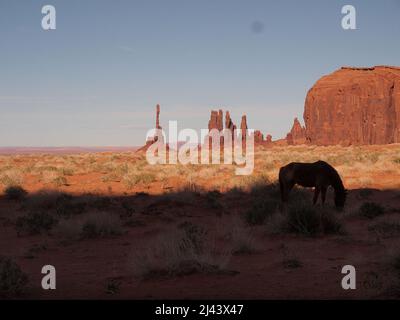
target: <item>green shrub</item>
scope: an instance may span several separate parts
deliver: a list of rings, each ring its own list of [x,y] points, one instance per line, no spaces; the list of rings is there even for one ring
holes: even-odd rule
[[[31,234],[40,234],[44,232],[48,232],[56,223],[57,225],[58,220],[48,213],[44,212],[31,212],[26,215],[18,218],[16,222],[16,226],[17,232],[25,232]]]
[[[13,261],[9,258],[3,257],[0,256],[0,296],[5,297],[12,297],[21,294],[25,289],[28,282],[28,278],[26,274],[22,272],[19,266]]]
[[[385,210],[384,209],[382,206],[376,203],[372,202],[366,202],[362,204],[358,212],[360,216],[370,219],[372,219],[378,216],[383,215]]]
[[[7,199],[14,200],[20,200],[24,198],[26,196],[27,192],[22,187],[18,186],[10,186],[6,188],[4,192]]]

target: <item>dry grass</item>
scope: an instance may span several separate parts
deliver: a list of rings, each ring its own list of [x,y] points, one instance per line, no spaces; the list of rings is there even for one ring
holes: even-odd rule
[[[231,257],[231,250],[219,247],[215,238],[192,225],[186,228],[174,229],[164,232],[141,248],[136,249],[132,257],[133,272],[136,277],[147,279],[161,277],[173,277],[197,273],[219,273],[224,271]]]
[[[321,159],[330,163],[338,170],[347,188],[363,188],[391,184],[387,187],[396,188],[400,187],[399,177],[400,167],[400,144],[384,146],[352,146],[348,147],[332,146],[327,147],[307,146],[287,146],[267,148],[258,148],[255,153],[255,167],[252,176],[235,176],[235,165],[149,165],[146,160],[145,155],[141,153],[108,153],[57,155],[36,154],[26,155],[0,156],[0,182],[4,187],[11,186],[21,186],[26,189],[50,186],[60,187],[65,189],[82,187],[89,182],[97,185],[105,191],[111,184],[113,189],[120,189],[126,192],[135,192],[137,188],[146,189],[157,189],[157,187],[171,189],[181,188],[188,184],[194,184],[206,190],[218,190],[222,192],[235,188],[245,190],[259,181],[276,182],[280,167],[292,161],[309,162]],[[387,177],[386,181],[376,178]],[[79,176],[79,182],[75,181]]]

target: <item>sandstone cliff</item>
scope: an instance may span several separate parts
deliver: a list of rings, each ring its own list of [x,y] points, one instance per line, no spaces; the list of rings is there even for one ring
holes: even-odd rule
[[[308,143],[320,145],[342,144],[344,145],[381,144],[396,143],[400,142],[400,67],[377,66],[370,68],[349,68],[345,67],[329,75],[322,77],[308,92],[305,103],[304,118],[306,128],[305,135]]]

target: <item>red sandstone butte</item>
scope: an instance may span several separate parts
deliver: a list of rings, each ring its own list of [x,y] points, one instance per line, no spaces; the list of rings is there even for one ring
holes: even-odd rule
[[[308,143],[319,145],[334,145],[338,144],[347,145],[387,144],[400,142],[400,67],[376,66],[369,68],[360,68],[344,67],[320,79],[308,92],[305,103],[304,118],[306,129],[306,138]]]

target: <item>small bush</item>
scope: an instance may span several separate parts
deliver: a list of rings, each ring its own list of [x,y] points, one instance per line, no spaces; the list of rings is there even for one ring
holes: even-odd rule
[[[161,277],[173,277],[197,273],[218,273],[223,271],[229,260],[231,255],[231,250],[217,250],[216,243],[209,238],[204,239],[203,247],[207,250],[199,250],[193,242],[183,230],[175,230],[161,235],[151,242],[146,244],[144,249],[135,252],[133,264],[135,275],[145,279]]]
[[[121,284],[121,282],[116,279],[109,279],[106,283],[106,294],[110,294],[111,295],[119,293]]]
[[[283,264],[284,268],[293,269],[299,268],[303,266],[302,265],[301,261],[296,258],[286,258],[283,260]]]
[[[287,223],[288,231],[290,232],[302,234],[309,236],[315,235],[319,232],[320,226],[320,216],[315,207],[303,202],[294,205],[290,205],[287,218],[288,218]]]
[[[358,211],[359,215],[366,218],[371,219],[375,218],[375,217],[383,215],[385,210],[384,209],[382,206],[376,203],[372,202],[366,202],[362,204]]]
[[[263,200],[256,201],[250,209],[246,212],[244,217],[246,222],[250,225],[262,225],[266,221],[267,217],[271,216],[276,210],[278,203],[276,202],[277,201],[261,199]]]
[[[249,227],[245,225],[242,221],[234,219],[229,223],[225,223],[223,227],[223,236],[224,240],[228,242],[231,248],[232,253],[236,255],[247,254],[251,254],[256,252],[256,246],[255,239]]]
[[[315,236],[318,234],[343,234],[344,232],[343,224],[332,211],[327,208],[318,209],[318,208],[308,203],[308,201],[300,201],[300,202],[290,204],[286,215],[282,215],[279,219],[271,219],[278,221],[280,225],[278,227],[281,233],[285,232],[301,234],[307,236]]]
[[[6,188],[4,192],[7,199],[14,200],[20,200],[24,198],[26,196],[27,192],[22,187],[18,186],[10,186]]]
[[[185,222],[180,225],[180,228],[184,231],[184,235],[196,252],[202,252],[204,249],[204,245],[205,239],[207,235],[207,232],[202,226],[196,225],[190,222]]]
[[[344,234],[345,232],[342,222],[337,217],[334,213],[326,209],[323,209],[321,213],[321,232],[324,234]]]
[[[10,170],[3,172],[0,176],[0,183],[7,187],[16,186],[21,186],[23,183],[23,178],[22,174],[18,171],[14,170]]]
[[[44,232],[48,232],[56,223],[57,225],[58,220],[48,213],[44,212],[31,212],[26,215],[18,218],[16,221],[16,228],[18,233],[25,232],[31,234],[40,234]]]
[[[12,297],[23,293],[25,289],[28,282],[28,278],[26,274],[22,272],[19,266],[13,261],[9,258],[3,257],[0,256],[0,296],[5,297]]]
[[[113,215],[109,213],[103,212],[95,213],[88,216],[83,223],[82,228],[82,238],[88,239],[97,238],[107,237],[119,235],[122,233],[122,225],[119,217]]]
[[[64,176],[59,176],[55,178],[52,182],[55,186],[59,187],[68,185],[67,180]]]
[[[145,185],[149,184],[155,181],[157,177],[153,174],[149,173],[136,173],[134,174],[128,174],[124,176],[122,181],[128,189],[132,188],[136,185],[140,183],[144,184]]]

